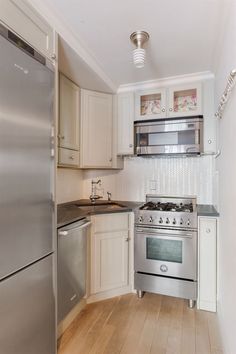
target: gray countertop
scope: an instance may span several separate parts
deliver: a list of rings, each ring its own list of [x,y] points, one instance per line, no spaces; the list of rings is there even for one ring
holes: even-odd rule
[[[87,216],[98,214],[102,214],[122,212],[127,212],[134,211],[138,207],[143,204],[143,202],[121,201],[111,201],[111,206],[113,202],[119,204],[121,207],[118,209],[114,209],[105,207],[103,210],[102,206],[106,201],[100,201],[100,200],[96,202],[96,206],[99,206],[99,210],[96,210],[93,205],[88,205],[91,201],[83,199],[81,200],[72,201],[70,202],[57,205],[57,227],[59,228],[64,226],[70,223],[75,222]],[[83,206],[87,207],[83,209]]]
[[[72,201],[67,203],[59,204],[57,207],[57,227],[59,228],[88,216],[98,214],[116,213],[125,212],[129,212],[133,211],[137,208],[143,204],[143,202],[121,201],[112,201],[111,204],[116,203],[122,206],[118,209],[114,209],[107,207],[103,209],[102,205],[108,201],[100,201],[100,200],[96,202],[96,206],[100,206],[98,210],[91,205],[89,206],[90,200],[82,199],[80,200]],[[218,217],[219,214],[213,205],[207,205],[197,204],[197,210],[198,216]],[[87,208],[83,208],[84,205]]]
[[[213,217],[217,217],[219,216],[219,212],[217,212],[217,211],[213,205],[208,205],[198,204],[197,206],[197,210],[198,216],[204,216]]]

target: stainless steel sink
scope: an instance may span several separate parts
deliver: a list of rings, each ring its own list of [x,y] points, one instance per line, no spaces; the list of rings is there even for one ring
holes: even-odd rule
[[[109,202],[105,203],[105,202],[94,204],[90,203],[86,204],[76,204],[77,207],[80,208],[85,211],[91,212],[100,211],[119,210],[124,208],[126,207],[122,205],[117,203]]]

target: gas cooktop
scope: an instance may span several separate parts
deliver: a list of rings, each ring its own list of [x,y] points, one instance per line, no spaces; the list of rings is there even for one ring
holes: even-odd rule
[[[185,204],[184,205],[181,201],[179,204],[171,202],[158,202],[156,203],[151,201],[144,204],[144,205],[140,207],[140,210],[151,210],[164,211],[183,212],[193,212],[193,206],[192,202]]]
[[[192,197],[174,197],[168,196],[146,195],[146,203],[140,207],[136,214],[135,221],[136,225],[149,225],[173,228],[197,228],[197,219],[196,202],[196,198]]]

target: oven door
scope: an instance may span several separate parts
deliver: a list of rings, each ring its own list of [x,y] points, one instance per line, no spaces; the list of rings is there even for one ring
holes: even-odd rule
[[[134,268],[136,272],[140,272],[192,280],[197,280],[197,231],[185,231],[161,229],[157,229],[145,227],[137,227],[135,231],[134,250]]]

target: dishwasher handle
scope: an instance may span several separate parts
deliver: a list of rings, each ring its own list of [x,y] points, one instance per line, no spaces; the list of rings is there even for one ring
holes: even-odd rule
[[[62,230],[58,232],[58,235],[61,236],[68,236],[71,230],[72,231],[77,230],[81,230],[91,225],[91,221],[87,221],[89,222],[85,222],[84,224],[77,226],[76,226],[73,228],[71,228],[67,230]]]

